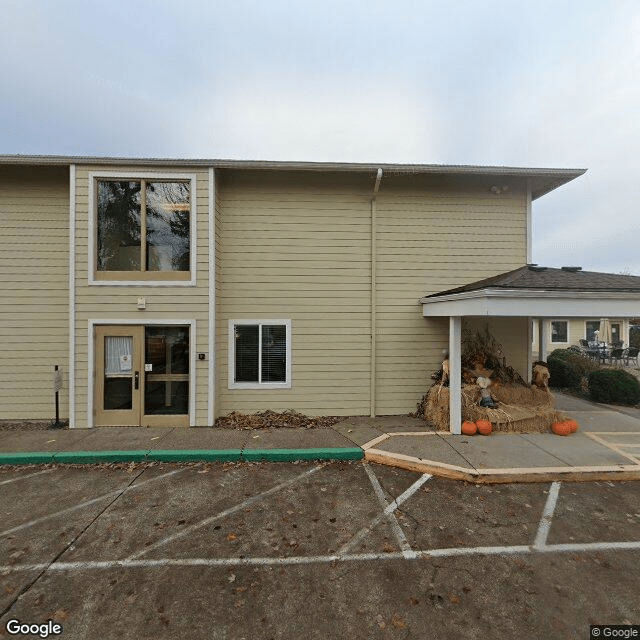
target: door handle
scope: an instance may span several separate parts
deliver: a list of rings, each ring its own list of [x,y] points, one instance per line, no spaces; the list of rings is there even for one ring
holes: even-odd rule
[[[137,390],[139,389],[139,373],[137,370],[134,375],[134,389]]]

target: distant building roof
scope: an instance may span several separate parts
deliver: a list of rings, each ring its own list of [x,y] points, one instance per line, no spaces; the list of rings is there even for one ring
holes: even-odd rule
[[[636,276],[597,272],[583,271],[578,267],[551,268],[534,265],[528,265],[488,278],[473,282],[463,286],[428,295],[424,299],[480,290],[485,289],[567,291],[577,291],[640,292],[640,277]]]

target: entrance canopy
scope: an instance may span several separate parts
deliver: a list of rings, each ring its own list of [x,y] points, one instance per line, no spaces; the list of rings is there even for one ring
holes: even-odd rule
[[[452,433],[460,434],[461,418],[461,318],[469,316],[547,318],[640,317],[640,277],[605,273],[582,271],[580,267],[547,268],[534,265],[527,265],[514,270],[456,288],[429,295],[420,299],[424,317],[450,317],[449,344],[450,388],[450,429]],[[539,345],[543,345],[545,337],[541,334]],[[545,323],[540,323],[541,332]]]

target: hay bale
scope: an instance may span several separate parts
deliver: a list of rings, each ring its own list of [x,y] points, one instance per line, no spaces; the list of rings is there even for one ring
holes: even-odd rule
[[[553,408],[553,397],[545,391],[515,384],[498,385],[490,388],[493,397],[498,403],[498,407],[494,409],[479,406],[481,391],[478,386],[465,384],[462,388],[462,420],[475,421],[481,419],[489,420],[493,424],[495,432],[532,433],[541,433],[550,431],[551,424],[565,417]],[[424,417],[433,423],[437,430],[449,431],[449,388],[437,384],[432,386],[427,394],[424,412]]]

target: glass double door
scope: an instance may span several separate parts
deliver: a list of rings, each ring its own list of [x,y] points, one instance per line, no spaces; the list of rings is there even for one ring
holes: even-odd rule
[[[189,326],[166,325],[132,326],[97,326],[95,330],[95,377],[94,422],[95,426],[188,426],[190,345]]]

